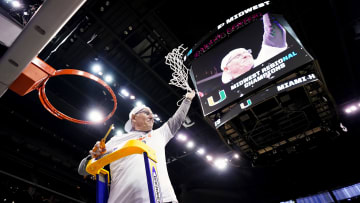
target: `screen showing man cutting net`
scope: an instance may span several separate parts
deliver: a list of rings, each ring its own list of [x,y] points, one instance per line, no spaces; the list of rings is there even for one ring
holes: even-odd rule
[[[303,47],[298,39],[286,21],[280,16],[267,13],[262,16],[250,24],[240,29],[234,30],[234,26],[228,28],[218,32],[217,36],[221,36],[221,41],[204,53],[199,56],[194,58],[191,63],[192,78],[194,82],[200,98],[203,114],[207,115],[223,107],[240,98],[253,92],[257,89],[280,78],[286,74],[307,63],[314,60]],[[193,56],[199,55],[197,51]]]

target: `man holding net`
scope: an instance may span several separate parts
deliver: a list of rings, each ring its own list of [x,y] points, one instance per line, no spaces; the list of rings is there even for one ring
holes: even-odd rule
[[[162,202],[166,203],[177,203],[178,201],[168,175],[166,164],[165,147],[169,141],[173,138],[185,120],[191,104],[192,100],[195,96],[195,91],[191,89],[188,83],[188,73],[189,71],[183,63],[184,52],[187,50],[180,45],[179,47],[174,49],[166,56],[165,64],[169,65],[173,73],[169,84],[180,88],[187,91],[183,98],[181,104],[173,116],[158,129],[153,130],[154,116],[150,108],[145,106],[139,106],[132,109],[129,114],[129,119],[125,125],[125,131],[128,133],[119,136],[115,136],[106,143],[104,148],[102,148],[100,142],[97,142],[88,156],[81,161],[78,171],[80,175],[88,175],[86,168],[87,164],[91,158],[97,157],[104,153],[108,149],[121,148],[128,140],[140,140],[156,151],[157,161],[157,168],[160,185],[160,189],[162,196]],[[131,155],[110,163],[111,183],[109,198],[107,203],[146,203],[150,202],[148,188],[146,182],[146,175],[144,172],[144,163],[143,156],[136,155]]]
[[[157,167],[163,202],[178,202],[170,181],[166,167],[165,146],[174,136],[185,120],[187,114],[191,104],[191,102],[196,93],[192,90],[185,95],[185,98],[173,116],[158,129],[153,130],[154,118],[153,114],[150,108],[145,106],[140,106],[133,108],[129,114],[129,119],[125,126],[125,130],[129,133],[112,137],[106,144],[106,149],[120,148],[129,140],[135,139],[140,140],[156,151],[157,159]],[[146,183],[146,178],[143,165],[144,161],[142,155],[131,155],[110,163],[111,179],[111,185],[108,203],[146,203],[150,202],[148,190]],[[100,142],[97,142],[94,147],[95,151],[91,150],[90,155],[81,161],[78,171],[80,175],[88,175],[85,169],[88,161],[98,156],[104,151],[100,149]]]
[[[250,49],[241,48],[237,48],[232,50],[222,59],[221,64],[221,70],[223,71],[222,78],[222,82],[225,84],[230,82],[234,79],[242,75],[280,53],[286,50],[288,46],[286,40],[286,30],[276,19],[272,17],[267,13],[263,15],[263,23],[264,29],[263,40],[261,45],[261,49],[256,59],[255,60]]]

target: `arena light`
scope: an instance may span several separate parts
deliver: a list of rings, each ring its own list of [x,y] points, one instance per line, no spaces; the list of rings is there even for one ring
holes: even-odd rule
[[[154,117],[155,121],[161,121],[160,117],[156,114],[154,114]]]
[[[20,2],[18,1],[11,1],[11,5],[15,8],[20,8],[21,6]]]
[[[98,122],[102,120],[103,120],[103,114],[97,110],[91,110],[88,115],[89,120],[94,122]]]
[[[111,83],[113,81],[113,77],[110,75],[106,75],[104,78],[106,82]]]
[[[130,93],[125,89],[121,89],[120,94],[121,92],[121,96],[122,95],[125,97],[129,97]]]
[[[186,147],[190,149],[194,148],[195,144],[193,141],[189,141],[186,143]]]
[[[227,166],[227,161],[224,159],[218,158],[220,159],[216,159],[214,162],[214,166],[219,169],[222,170],[224,170]]]
[[[102,68],[103,67],[99,64],[95,64],[93,65],[92,66],[92,70],[94,73],[98,73],[101,72]]]
[[[144,105],[142,101],[137,101],[135,105],[137,106],[141,106]]]
[[[182,134],[178,134],[176,138],[178,140],[184,142],[187,140],[187,136]]]
[[[200,155],[204,155],[205,153],[205,149],[203,148],[199,148],[197,151],[198,154]]]
[[[206,155],[206,159],[209,161],[212,161],[213,159],[214,158],[210,155]]]
[[[352,106],[348,106],[345,110],[346,113],[348,114],[356,112],[359,108],[357,105],[350,105]]]
[[[123,134],[123,130],[119,129],[116,131],[116,135],[119,136],[117,135],[122,135]]]
[[[343,111],[347,114],[356,114],[360,113],[360,103],[359,98],[355,99],[350,100],[352,101],[347,102],[343,105],[342,105],[343,107]]]
[[[130,95],[130,99],[133,100],[135,100],[136,99],[134,95]]]
[[[236,153],[232,156],[236,159],[239,159],[239,155]]]
[[[349,113],[348,114],[352,112],[350,108],[346,108],[345,111],[345,113]]]
[[[352,112],[356,111],[357,110],[358,110],[357,106],[353,105],[349,107]]]

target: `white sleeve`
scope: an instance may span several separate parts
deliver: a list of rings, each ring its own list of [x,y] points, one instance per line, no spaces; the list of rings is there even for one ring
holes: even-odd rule
[[[171,131],[168,124],[166,123],[164,123],[161,127],[153,131],[157,132],[155,133],[161,137],[162,138],[158,138],[162,140],[163,140],[164,143],[162,144],[166,145],[174,136]]]
[[[192,101],[192,100],[185,98],[177,110],[171,118],[166,122],[170,130],[171,134],[176,134],[177,130],[178,131],[185,120],[186,118],[186,116],[190,108]]]
[[[254,61],[254,67],[255,67],[262,64],[263,63],[273,57],[286,50],[287,49],[287,45],[284,47],[278,48],[280,47],[275,47],[269,46],[265,44],[262,44],[262,47],[257,57]]]

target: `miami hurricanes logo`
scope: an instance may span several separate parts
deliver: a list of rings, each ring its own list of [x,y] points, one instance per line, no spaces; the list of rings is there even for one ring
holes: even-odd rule
[[[219,91],[220,99],[218,101],[214,102],[214,100],[212,96],[207,98],[207,99],[209,106],[214,106],[220,103],[226,99],[226,95],[224,90],[220,90],[222,91]]]
[[[244,109],[250,106],[252,103],[250,99],[247,100],[247,105],[246,105],[243,103],[240,104],[241,109]]]

